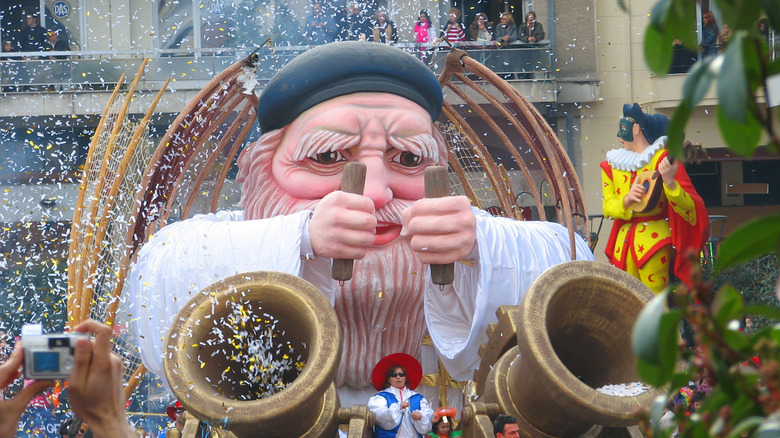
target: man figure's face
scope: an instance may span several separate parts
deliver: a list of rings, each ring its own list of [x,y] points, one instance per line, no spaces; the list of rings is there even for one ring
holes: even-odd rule
[[[378,213],[393,200],[414,201],[424,197],[424,169],[445,159],[446,153],[435,139],[430,115],[420,106],[404,98],[389,93],[357,93],[343,96],[321,103],[303,113],[290,125],[273,157],[271,167],[273,178],[283,191],[295,198],[306,200],[317,200],[332,192],[340,189],[343,170],[347,162],[358,161],[367,166],[364,195],[372,200]],[[380,221],[377,227],[375,245],[385,245],[400,235],[400,218],[379,217]]]
[[[26,18],[27,25],[30,27],[36,27],[37,25],[37,23],[34,16],[28,15]]]
[[[313,7],[314,13],[315,15],[319,15],[322,14],[322,5],[319,3],[314,3]]]
[[[517,423],[509,423],[504,425],[504,433],[498,433],[496,438],[519,438],[520,434],[519,433],[519,427]]]

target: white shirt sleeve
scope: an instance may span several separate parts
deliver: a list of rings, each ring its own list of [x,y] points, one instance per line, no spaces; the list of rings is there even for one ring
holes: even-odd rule
[[[388,406],[387,401],[383,396],[375,395],[368,400],[368,408],[374,415],[376,425],[386,430],[391,430],[397,426],[401,421],[403,417],[403,411],[400,410],[400,406],[398,402],[393,403]]]
[[[421,420],[412,420],[415,429],[419,434],[424,435],[431,431],[432,427],[432,418],[434,413],[427,399],[423,397],[420,404],[420,412],[422,416]]]
[[[517,221],[512,219],[492,217],[487,213],[475,209],[477,220],[477,248],[469,261],[471,265],[456,262],[454,283],[442,289],[428,281],[425,298],[425,316],[432,339],[445,367],[453,378],[463,381],[471,379],[474,371],[479,365],[478,347],[487,340],[486,329],[490,323],[496,321],[495,313],[500,305],[518,305],[532,282],[548,268],[571,259],[570,243],[567,229],[558,223],[531,221]],[[593,255],[583,238],[576,236],[577,260],[593,260]]]
[[[148,369],[163,378],[162,355],[165,337],[174,317],[189,300],[207,286],[225,277],[243,272],[258,271],[278,271],[300,276],[305,271],[312,271],[315,282],[322,282],[329,271],[322,275],[310,266],[304,267],[302,261],[302,240],[310,212],[304,211],[295,214],[259,220],[245,221],[241,212],[220,212],[216,214],[202,215],[166,226],[155,234],[141,249],[128,277],[128,286],[142,360]],[[329,266],[329,259],[312,260],[312,265],[320,264]],[[328,295],[333,285],[317,284]],[[332,292],[328,298],[333,301]]]

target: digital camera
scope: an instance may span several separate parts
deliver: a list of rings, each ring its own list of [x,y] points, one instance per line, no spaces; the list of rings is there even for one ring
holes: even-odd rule
[[[83,333],[60,333],[58,334],[22,335],[22,342],[24,349],[24,374],[26,379],[57,379],[68,378],[73,367],[73,355],[77,340],[81,338],[89,338]]]

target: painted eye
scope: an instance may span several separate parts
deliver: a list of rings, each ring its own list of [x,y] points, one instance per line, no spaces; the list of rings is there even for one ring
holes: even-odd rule
[[[422,157],[419,156],[407,151],[403,151],[394,157],[393,161],[401,165],[402,166],[411,168],[420,166],[422,163]]]
[[[340,152],[336,151],[329,151],[320,153],[311,158],[314,161],[323,164],[333,164],[345,160],[345,158]]]

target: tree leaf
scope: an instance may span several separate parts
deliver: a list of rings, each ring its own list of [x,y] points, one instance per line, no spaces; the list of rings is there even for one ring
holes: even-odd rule
[[[734,122],[743,123],[747,121],[749,91],[747,77],[743,55],[743,45],[744,35],[740,34],[735,34],[724,53],[719,56],[723,56],[723,62],[720,66],[719,78],[717,87],[718,95],[719,107],[724,113],[724,115]]]
[[[762,316],[772,320],[780,321],[780,311],[777,307],[766,305],[750,305],[745,307],[745,314],[758,316]]]
[[[769,21],[771,27],[775,29],[780,29],[780,7],[777,0],[761,0],[762,6],[761,10],[765,13]]]
[[[639,360],[658,367],[661,363],[659,348],[660,344],[660,333],[661,319],[668,311],[666,304],[669,291],[664,291],[651,300],[641,311],[633,328],[632,335],[632,349]]]
[[[675,110],[667,128],[667,134],[669,138],[667,142],[667,148],[672,156],[678,158],[683,158],[682,148],[685,136],[684,130],[692,114],[692,109],[684,100]]]
[[[761,13],[761,0],[715,0],[717,7],[720,12],[720,16],[723,21],[720,25],[727,24],[732,31],[746,30],[755,28],[755,24]]]
[[[732,431],[727,435],[727,438],[740,438],[747,432],[751,431],[763,422],[765,418],[758,416],[753,416],[747,418],[736,425]]]
[[[757,429],[753,437],[756,438],[777,438],[780,434],[780,416],[778,413],[774,413],[767,418]]]
[[[769,253],[774,251],[780,239],[780,214],[762,217],[749,222],[735,230],[724,240],[720,243],[715,268],[716,273],[728,268]]]
[[[715,76],[711,68],[713,61],[722,62],[722,59],[707,57],[696,63],[689,72],[683,86],[683,102],[680,103],[694,109],[709,89]]]
[[[729,147],[735,152],[741,155],[748,157],[752,156],[756,149],[760,140],[762,131],[762,126],[758,120],[745,107],[742,112],[745,117],[746,121],[742,123],[734,121],[725,114],[725,109],[730,106],[721,101],[717,108],[716,112],[718,125],[721,134]],[[721,77],[719,84],[724,80]]]
[[[694,50],[698,49],[698,43],[696,35],[696,3],[689,0],[672,0],[671,4],[668,8],[665,23],[664,31],[672,36],[672,39],[679,39],[684,46]]]
[[[718,291],[712,304],[713,312],[715,321],[719,328],[724,331],[728,331],[727,326],[730,321],[737,319],[742,319],[744,312],[744,303],[739,293],[731,286],[727,285]]]
[[[644,46],[645,52],[645,58],[648,65],[654,73],[662,76],[667,74],[671,65],[673,54],[672,46],[674,38],[653,26],[648,26],[645,33],[645,42]]]
[[[668,290],[658,295],[645,306],[636,322],[632,334],[632,347],[638,359],[638,371],[644,381],[654,386],[661,386],[670,380],[674,374],[674,368],[678,359],[678,353],[677,343],[679,339],[678,327],[681,316],[681,312],[677,309],[670,311],[666,309],[666,298]]]
[[[665,384],[666,380],[662,367],[650,364],[642,360],[637,360],[636,366],[638,374],[643,382],[645,382],[655,387],[659,387]]]
[[[650,19],[650,26],[661,32],[665,30],[669,14],[669,11],[672,6],[672,0],[659,0],[651,10]]]

